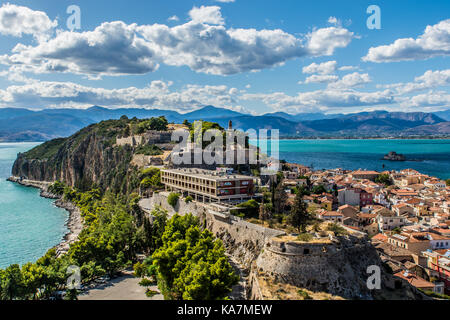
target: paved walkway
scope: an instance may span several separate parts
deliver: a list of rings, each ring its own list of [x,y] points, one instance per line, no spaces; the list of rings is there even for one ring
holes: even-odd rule
[[[105,284],[99,286],[93,289],[89,289],[78,296],[79,300],[145,300],[164,300],[163,296],[160,293],[150,298],[145,295],[146,288],[139,285],[141,278],[136,278],[131,275],[125,275],[120,277],[113,279]],[[148,287],[152,290],[159,292],[157,286]]]

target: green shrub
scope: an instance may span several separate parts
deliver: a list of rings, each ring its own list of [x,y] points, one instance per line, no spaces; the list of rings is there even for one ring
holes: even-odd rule
[[[185,202],[188,203],[192,202],[194,200],[191,196],[187,196],[185,199]]]
[[[155,156],[162,155],[163,153],[162,149],[155,145],[144,145],[138,147],[135,152],[137,154],[141,154],[147,156]]]
[[[327,230],[330,231],[334,232],[336,236],[340,235],[344,235],[349,233],[341,226],[336,223],[331,223],[333,224],[328,225]]]
[[[176,193],[172,193],[169,195],[167,200],[169,205],[171,205],[174,209],[177,204],[180,197],[180,194]]]
[[[147,287],[154,285],[154,281],[152,281],[146,278],[143,278],[139,283],[140,286]]]
[[[146,292],[146,296],[150,298],[157,294],[158,294],[158,292],[153,290],[148,289]]]
[[[307,233],[303,233],[301,234],[296,238],[300,241],[305,242],[310,242],[313,238],[313,236],[311,234]]]

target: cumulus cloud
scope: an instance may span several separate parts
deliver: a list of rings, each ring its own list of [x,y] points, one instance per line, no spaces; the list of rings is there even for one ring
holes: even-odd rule
[[[192,108],[205,105],[213,105],[226,108],[234,108],[237,104],[235,99],[236,89],[224,85],[214,86],[187,85],[178,90],[171,90],[172,83],[161,81],[153,81],[147,86],[143,88],[132,87],[117,89],[96,88],[77,84],[72,82],[59,82],[31,80],[23,85],[17,85],[11,86],[4,90],[0,90],[0,104],[13,104],[20,107],[41,106],[85,107],[95,105],[106,105],[110,107],[140,107],[168,109],[182,111],[192,110]]]
[[[379,63],[386,62],[391,62],[429,59],[434,57],[450,55],[450,18],[432,26],[427,26],[424,33],[416,39],[410,38],[397,39],[393,44],[370,48],[368,54],[362,60]]]
[[[304,67],[302,70],[303,73],[308,74],[315,74],[326,75],[334,73],[336,71],[337,63],[336,61],[329,61],[327,62],[321,63],[319,64],[313,63],[309,65]]]
[[[308,36],[308,43],[307,47],[311,55],[316,56],[326,55],[328,56],[332,55],[337,48],[343,48],[348,46],[354,37],[354,33],[344,28],[340,27],[331,27],[327,28],[317,29],[311,32]]]
[[[19,67],[24,71],[31,71],[37,73],[62,72],[69,72],[77,74],[98,75],[109,75],[142,74],[154,71],[159,67],[154,58],[154,53],[147,42],[135,35],[135,25],[127,25],[121,21],[102,24],[93,31],[80,33],[64,31],[59,33],[55,38],[35,46],[26,46],[19,43],[13,50],[13,54],[0,56],[1,63]]]
[[[335,108],[345,108],[356,107],[377,106],[395,103],[395,98],[390,90],[371,92],[361,92],[350,89],[346,90],[326,89],[308,92],[302,92],[295,96],[288,95],[282,92],[278,92],[269,94],[245,94],[240,98],[244,100],[259,100],[275,110],[288,110],[293,112],[297,112],[307,110],[329,110]]]
[[[356,72],[354,73],[343,76],[340,80],[333,83],[329,84],[329,88],[351,88],[364,85],[371,82],[371,78],[370,78],[369,74],[365,73],[364,74]]]
[[[228,75],[251,71],[256,71],[281,65],[291,59],[310,56],[330,55],[338,48],[345,47],[352,39],[353,33],[343,28],[335,27],[315,30],[302,39],[278,29],[272,30],[241,29],[225,28],[219,6],[203,7],[195,7],[190,11],[191,21],[172,27],[162,24],[146,25],[126,24],[122,22],[114,22],[104,23],[92,31],[82,32],[61,32],[52,39],[35,46],[17,45],[11,55],[0,56],[0,63],[12,66],[21,67],[23,71],[39,73],[50,72],[68,72],[96,77],[104,75],[142,74],[155,71],[160,63],[172,66],[187,66],[197,72],[218,75]]]
[[[334,75],[322,74],[324,75],[314,75],[307,77],[304,83],[306,84],[313,83],[323,83],[334,82],[338,80],[338,76]]]
[[[434,71],[430,70],[426,71],[423,75],[416,77],[413,82],[392,84],[381,86],[379,87],[392,88],[397,90],[398,94],[402,95],[416,91],[418,91],[440,87],[446,86],[450,86],[450,68],[445,70],[440,70]]]
[[[34,11],[27,7],[14,5],[8,3],[0,7],[0,34],[18,37],[22,37],[24,34],[33,36],[39,39],[47,37],[50,31],[56,27],[59,22],[50,20],[46,13],[41,11]]]
[[[203,23],[215,25],[221,25],[225,24],[225,22],[222,16],[221,12],[221,8],[218,6],[202,6],[200,7],[194,7],[189,13],[189,15],[192,21],[198,23]]]

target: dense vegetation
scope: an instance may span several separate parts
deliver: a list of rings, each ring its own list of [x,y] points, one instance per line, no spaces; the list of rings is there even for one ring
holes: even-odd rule
[[[154,253],[151,259],[146,260],[143,265],[137,265],[138,273],[142,276],[156,276],[160,290],[166,299],[201,300],[207,300],[226,299],[233,285],[237,283],[239,278],[235,273],[226,256],[222,242],[214,237],[210,231],[200,229],[199,219],[190,214],[184,216],[176,215],[168,221],[161,239],[161,245]]]
[[[138,205],[139,196],[135,193],[125,196],[115,195],[109,191],[104,193],[99,189],[82,192],[56,181],[48,190],[54,194],[77,205],[80,209],[85,225],[78,241],[70,245],[68,253],[58,257],[55,249],[49,250],[46,255],[34,263],[29,263],[21,267],[14,265],[0,271],[0,299],[8,300],[19,299],[48,299],[56,290],[62,290],[66,287],[68,276],[67,271],[69,266],[78,266],[81,272],[82,282],[86,283],[105,275],[113,276],[119,271],[133,265],[138,253],[146,253],[150,257],[139,269],[138,275],[155,276],[164,295],[169,299],[222,299],[226,298],[237,279],[225,255],[222,242],[214,238],[210,232],[200,230],[198,219],[190,215],[184,217],[176,216],[167,222],[167,212],[157,207],[152,213],[152,224],[144,215]],[[141,171],[140,176],[151,180],[159,175],[159,169],[151,168]],[[76,290],[68,290],[66,298],[76,298]]]
[[[148,156],[155,156],[162,155],[163,153],[162,149],[155,145],[143,145],[138,147],[137,147],[135,151],[136,154],[140,154]]]

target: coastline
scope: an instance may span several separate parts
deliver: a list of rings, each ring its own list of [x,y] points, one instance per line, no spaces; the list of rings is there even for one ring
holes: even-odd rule
[[[68,231],[63,237],[59,244],[53,247],[56,251],[58,257],[67,253],[71,244],[77,241],[80,234],[84,227],[83,221],[80,210],[73,203],[62,200],[61,197],[52,194],[47,191],[48,187],[53,183],[49,182],[43,182],[24,179],[17,177],[12,176],[6,180],[12,182],[17,183],[23,186],[28,187],[40,189],[40,196],[44,198],[55,200],[54,204],[59,208],[66,210],[70,214],[64,225],[68,228]]]

